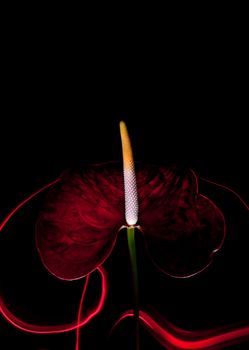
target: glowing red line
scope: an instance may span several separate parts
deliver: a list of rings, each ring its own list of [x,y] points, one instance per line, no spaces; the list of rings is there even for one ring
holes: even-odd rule
[[[84,326],[86,324],[102,310],[107,294],[107,282],[106,273],[103,267],[98,267],[97,269],[101,276],[101,281],[102,291],[97,307],[84,318],[81,319],[80,322],[78,320],[69,324],[48,326],[44,325],[37,325],[26,322],[17,317],[10,311],[9,311],[1,297],[0,298],[0,311],[6,320],[14,326],[19,329],[29,333],[42,334],[50,334],[63,333],[75,330],[80,327]],[[82,299],[84,299],[84,293],[85,287],[83,293]]]
[[[46,189],[50,187],[55,184],[61,180],[62,179],[58,178],[57,179],[50,183],[44,186],[40,189],[31,194],[31,195],[24,200],[11,211],[8,215],[3,221],[0,225],[0,231],[2,231],[2,230],[15,213],[21,208],[28,202],[37,195]]]
[[[207,337],[203,337],[203,339],[191,340],[183,339],[183,337],[193,338],[200,337],[202,332],[186,332],[186,331],[176,327],[174,327],[175,332],[178,332],[178,337],[165,328],[161,326],[150,316],[145,312],[141,310],[139,314],[140,319],[144,325],[163,346],[168,349],[191,350],[196,350],[215,349],[222,348],[228,345],[235,344],[241,341],[241,338],[249,337],[249,326],[231,330],[220,334]],[[134,313],[131,309],[122,314],[113,327],[112,330],[124,319],[128,317],[133,317]],[[217,331],[214,329],[213,333]]]
[[[249,326],[240,329],[234,330],[221,334],[215,336],[211,336],[205,339],[192,341],[190,340],[184,340],[179,337],[173,335],[168,331],[155,322],[151,317],[144,312],[141,312],[141,319],[147,321],[146,324],[148,327],[148,323],[153,332],[157,334],[157,336],[161,338],[161,342],[165,347],[171,345],[180,349],[188,350],[197,349],[207,349],[212,346],[213,347],[218,345],[222,345],[229,341],[241,340],[241,337],[249,336]]]
[[[235,195],[241,202],[245,207],[248,211],[249,210],[249,206],[248,205],[242,197],[242,196],[237,193],[237,192],[226,186],[215,182],[201,177],[198,178],[204,181],[220,187],[225,189],[225,190],[229,191]]]
[[[87,275],[86,278],[85,284],[83,289],[81,298],[78,311],[78,315],[77,322],[78,326],[76,330],[76,345],[75,350],[79,350],[80,342],[80,324],[82,311],[83,307],[83,303],[85,296],[89,280],[89,276],[91,275]]]
[[[222,246],[224,242],[226,236],[227,228],[225,218],[221,210],[216,206],[214,202],[213,202],[207,197],[201,194],[198,195],[203,198],[207,201],[212,205],[215,206],[216,211],[218,211],[220,216],[222,216],[224,224],[224,228],[223,232],[224,232],[223,238],[218,247],[215,247],[215,250],[212,252],[215,252],[219,250]],[[206,268],[205,266],[204,270]]]

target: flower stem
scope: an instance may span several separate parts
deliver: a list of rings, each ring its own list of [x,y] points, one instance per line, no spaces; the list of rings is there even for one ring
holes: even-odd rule
[[[134,226],[130,226],[128,227],[127,228],[127,235],[129,251],[131,264],[132,273],[133,281],[134,301],[134,314],[135,324],[136,344],[136,350],[139,350],[140,346],[139,333],[139,307],[138,298],[139,294],[138,289],[138,281],[137,260],[136,254],[135,237],[135,230]]]

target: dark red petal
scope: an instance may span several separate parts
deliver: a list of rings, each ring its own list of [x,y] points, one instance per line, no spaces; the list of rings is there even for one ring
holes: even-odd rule
[[[61,182],[57,184],[50,190],[38,220],[36,228],[36,242],[39,253],[44,264],[51,273],[60,278],[69,280],[79,278],[84,276],[92,271],[106,259],[114,246],[118,231],[121,225],[124,224],[124,201],[122,168],[111,164],[84,167],[81,171],[69,171],[63,174]]]
[[[208,266],[214,254],[222,245],[225,235],[225,223],[223,215],[219,209],[207,198],[198,194],[197,179],[194,173],[189,170],[183,170],[175,168],[168,168],[148,167],[147,169],[140,172],[138,184],[140,203],[140,219],[139,223],[142,227],[144,232],[148,250],[153,260],[158,267],[166,273],[172,276],[179,277],[187,277],[197,273]],[[147,186],[143,186],[146,182]]]

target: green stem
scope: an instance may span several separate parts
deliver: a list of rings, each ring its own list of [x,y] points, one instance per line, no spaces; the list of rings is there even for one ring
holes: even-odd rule
[[[132,226],[128,227],[127,228],[127,235],[129,251],[131,264],[133,281],[134,299],[134,315],[136,331],[136,350],[139,350],[139,315],[138,294],[139,296],[138,287],[138,281],[137,260],[136,254],[135,237],[135,228]]]

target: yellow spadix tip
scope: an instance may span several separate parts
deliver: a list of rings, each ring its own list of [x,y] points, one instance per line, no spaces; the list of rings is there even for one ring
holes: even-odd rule
[[[123,157],[124,169],[128,169],[132,166],[133,162],[133,156],[131,144],[128,131],[126,125],[124,121],[120,121],[120,130],[122,145]]]

